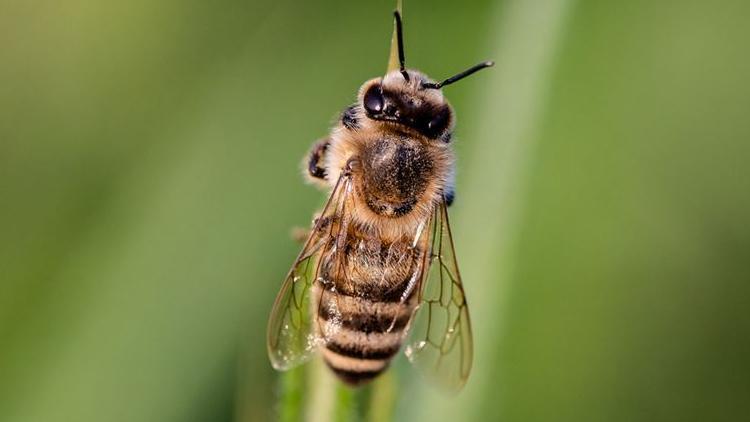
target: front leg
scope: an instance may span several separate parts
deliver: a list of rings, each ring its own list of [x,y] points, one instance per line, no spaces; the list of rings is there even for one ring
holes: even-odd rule
[[[326,171],[323,165],[326,152],[327,152],[330,142],[330,138],[324,138],[317,141],[313,146],[305,161],[305,174],[310,181],[314,183],[325,183],[326,177]]]

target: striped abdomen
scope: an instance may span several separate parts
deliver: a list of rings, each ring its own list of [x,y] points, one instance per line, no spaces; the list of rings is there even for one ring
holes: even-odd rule
[[[404,332],[416,304],[415,293],[419,269],[418,252],[406,241],[385,243],[373,237],[359,233],[350,233],[344,251],[330,251],[322,255],[320,277],[324,280],[316,285],[318,328],[327,341],[322,348],[323,359],[339,378],[350,384],[358,384],[371,380],[386,369],[394,356],[400,349]]]

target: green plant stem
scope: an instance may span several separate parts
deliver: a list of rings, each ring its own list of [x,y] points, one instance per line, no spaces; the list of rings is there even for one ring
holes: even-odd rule
[[[300,421],[302,417],[303,401],[303,392],[305,380],[305,368],[298,367],[283,374],[280,378],[280,386],[278,408],[279,421],[286,422],[293,422]]]
[[[393,420],[393,415],[395,407],[396,393],[396,376],[394,373],[395,369],[391,369],[375,380],[371,388],[368,406],[368,410],[366,420],[369,422],[387,422]]]
[[[336,397],[335,396],[335,379],[321,359],[318,357],[307,365],[309,374],[309,378],[306,386],[307,398],[305,405],[304,420],[311,422],[329,422],[333,420],[333,414]]]

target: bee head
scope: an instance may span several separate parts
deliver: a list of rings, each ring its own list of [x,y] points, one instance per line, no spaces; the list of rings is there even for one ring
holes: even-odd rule
[[[439,90],[421,88],[421,82],[429,80],[418,71],[408,70],[410,78],[407,82],[399,71],[392,71],[384,77],[371,80],[364,84],[360,92],[360,102],[368,118],[379,121],[392,122],[411,128],[430,139],[438,138],[451,128],[453,121],[452,109]]]
[[[441,89],[482,69],[495,65],[491,61],[480,63],[441,82],[435,82],[416,70],[406,69],[403,42],[403,33],[400,13],[394,12],[396,28],[399,63],[399,69],[390,71],[382,78],[376,78],[365,83],[360,90],[359,100],[368,118],[379,121],[394,122],[413,129],[430,139],[442,138],[453,127],[453,115],[451,107],[444,98]]]

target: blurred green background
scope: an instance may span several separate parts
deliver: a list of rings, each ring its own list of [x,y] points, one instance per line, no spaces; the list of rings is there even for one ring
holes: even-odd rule
[[[324,195],[302,182],[298,163],[313,141],[323,135],[363,81],[385,71],[394,2],[277,2],[168,0],[119,2],[4,0],[0,8],[0,421],[241,421],[274,419],[279,411],[279,375],[270,368],[265,351],[265,323],[273,298],[299,247],[288,237],[291,226],[306,226]],[[563,0],[463,2],[408,0],[404,5],[407,63],[441,79],[483,59],[495,59],[497,66],[445,90],[457,111],[458,192],[451,221],[475,328],[475,368],[461,395],[448,399],[417,378],[401,357],[391,379],[397,420],[606,421],[737,421],[750,413],[750,174],[749,1],[609,2]],[[301,397],[320,393],[312,378]]]

